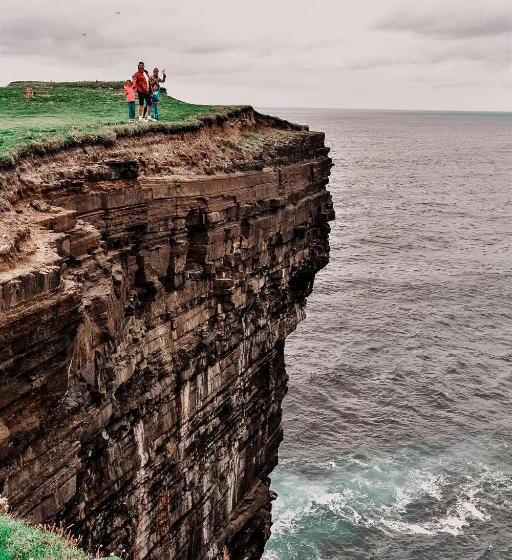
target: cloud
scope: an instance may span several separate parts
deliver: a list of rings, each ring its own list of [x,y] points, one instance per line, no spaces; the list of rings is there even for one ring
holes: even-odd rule
[[[139,59],[166,69],[168,87],[180,98],[201,103],[247,103],[281,105],[404,107],[420,106],[428,109],[430,101],[427,92],[417,89],[417,77],[423,75],[444,88],[471,77],[476,83],[472,99],[481,99],[480,108],[489,107],[488,98],[502,107],[510,105],[508,92],[492,93],[487,85],[502,79],[510,61],[510,44],[506,31],[508,27],[507,4],[501,0],[425,0],[417,2],[398,0],[329,0],[314,4],[306,0],[262,0],[250,12],[240,9],[240,0],[170,2],[166,0],[151,0],[151,17],[141,9],[140,0],[0,0],[0,49],[3,82],[25,79],[64,80],[119,79],[132,74]],[[451,108],[464,102],[467,87],[459,96],[447,89],[445,102],[439,93],[435,106],[445,105]]]
[[[174,50],[177,52],[185,54],[201,55],[204,54],[218,54],[235,49],[235,48],[239,48],[232,44],[227,43],[223,44],[213,41],[209,42],[204,41],[191,45],[182,45],[184,46],[177,45]]]
[[[510,52],[508,42],[501,37],[497,37],[490,40],[474,39],[468,43],[464,42],[435,44],[427,43],[420,43],[405,52],[401,50],[393,50],[377,55],[371,55],[363,57],[358,57],[353,61],[346,64],[346,68],[350,70],[370,70],[383,67],[411,65],[430,66],[453,62],[464,63],[468,62],[481,64],[488,68],[508,66],[511,62]]]
[[[46,54],[54,57],[65,58],[71,57],[78,51],[84,51],[90,55],[91,51],[120,51],[130,45],[132,39],[128,36],[108,34],[97,28],[76,22],[42,16],[26,16],[21,18],[17,17],[2,21],[0,28],[0,48],[4,54],[18,53],[17,54],[42,56]]]
[[[449,3],[411,3],[403,4],[397,9],[377,23],[373,28],[383,31],[408,31],[420,35],[441,39],[463,39],[479,37],[489,37],[510,34],[512,30],[512,4],[499,0],[485,2],[479,1],[472,3],[451,0]]]
[[[192,31],[179,24],[179,18],[157,20],[151,24],[149,34],[137,17],[119,21],[116,25],[99,25],[96,20],[85,17],[77,17],[72,13],[66,13],[57,19],[50,15],[29,15],[0,18],[0,54],[31,57],[39,60],[49,58],[67,63],[81,64],[88,60],[93,62],[98,67],[106,68],[133,54],[134,60],[158,58],[164,53],[171,53],[175,64],[174,70],[177,75],[210,75],[216,72],[231,74],[265,63],[269,67],[278,65],[289,66],[289,58],[296,67],[294,60],[315,52],[338,47],[339,41],[332,38],[287,35],[267,38],[265,32],[241,37],[239,33],[227,34],[216,26],[196,24]]]

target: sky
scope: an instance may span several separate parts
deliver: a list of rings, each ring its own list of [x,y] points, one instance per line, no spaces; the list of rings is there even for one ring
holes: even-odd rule
[[[167,71],[167,91],[175,97],[191,102],[211,104],[250,104],[261,107],[320,107],[446,110],[512,110],[512,0],[259,0],[253,3],[242,0],[148,0],[0,0],[0,86],[15,80],[110,80],[127,79],[135,72],[138,60],[143,60],[150,69],[156,66]]]

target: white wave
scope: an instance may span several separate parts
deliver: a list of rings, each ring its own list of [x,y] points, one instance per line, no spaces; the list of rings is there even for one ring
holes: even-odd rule
[[[354,500],[354,494],[350,489],[342,492],[326,493],[315,498],[311,505],[311,512],[314,512],[318,505],[337,515],[354,525],[358,525],[362,519],[362,515],[349,503]]]
[[[353,497],[353,492],[350,490],[346,490],[342,492],[325,493],[314,498],[313,502],[320,505],[325,506],[330,510],[336,513],[340,511],[340,509],[346,505],[348,500]]]
[[[430,473],[419,483],[419,489],[427,495],[430,496],[438,501],[442,500],[442,489],[445,483],[444,476],[431,474]]]
[[[483,469],[478,476],[468,477],[465,484],[460,485],[456,503],[437,519],[426,522],[407,522],[400,518],[407,510],[407,506],[416,501],[422,501],[422,497],[429,496],[441,503],[447,483],[445,476],[416,471],[411,473],[407,478],[407,483],[395,490],[392,504],[382,504],[379,509],[381,515],[378,523],[382,528],[401,533],[431,535],[446,533],[455,536],[462,534],[464,529],[469,526],[472,521],[480,522],[489,520],[490,518],[479,498],[482,494],[484,483],[503,483],[506,478],[503,473],[493,472],[488,469]]]
[[[332,470],[336,468],[337,466],[334,460],[329,460],[331,461],[328,461],[321,463],[318,464],[318,468],[325,470]]]
[[[393,500],[389,503],[382,503],[378,509],[379,513],[386,519],[395,519],[406,512],[408,505],[419,500],[421,501],[426,496],[433,498],[437,501],[441,501],[443,497],[443,491],[446,481],[443,476],[423,471],[413,470],[401,481],[401,486],[398,486],[393,493]],[[393,481],[396,486],[400,482]]]
[[[299,509],[295,510],[288,510],[283,513],[273,522],[272,529],[272,534],[275,536],[279,536],[284,534],[288,534],[295,533],[298,529],[297,519],[302,516],[302,511]]]
[[[420,524],[408,523],[396,520],[381,518],[379,523],[384,526],[393,531],[401,533],[409,534],[413,534],[434,535],[435,532]]]
[[[446,515],[440,518],[436,521],[431,521],[423,523],[409,523],[395,519],[389,518],[381,517],[380,522],[383,526],[394,531],[409,534],[416,534],[435,535],[441,533],[445,533],[457,536],[461,534],[464,527],[468,526],[471,519],[481,521],[488,520],[490,517],[483,511],[478,508],[472,499],[464,500],[459,500],[455,507],[449,510]]]
[[[262,560],[279,560],[279,553],[275,550],[265,550],[265,551],[262,557]]]
[[[349,456],[348,458],[347,456],[347,461],[350,463],[357,465],[361,467],[368,468],[369,466],[369,464],[362,461],[361,460],[351,456]]]
[[[477,509],[473,504],[465,503],[459,511],[452,515],[447,515],[436,522],[418,523],[409,523],[397,520],[381,518],[380,523],[385,527],[394,531],[407,534],[414,534],[435,535],[441,533],[445,533],[457,536],[461,534],[464,527],[469,526],[468,518],[472,517],[481,520],[487,519],[484,513]]]
[[[331,474],[325,481],[305,484],[299,479],[286,485],[286,496],[279,511],[275,510],[273,532],[276,537],[297,534],[315,525],[317,519],[330,515],[355,527],[378,528],[392,537],[393,533],[413,534],[430,536],[442,533],[459,536],[473,524],[488,521],[490,517],[486,511],[486,497],[489,493],[489,484],[501,493],[510,488],[512,479],[503,473],[495,471],[477,462],[471,462],[462,471],[463,481],[456,488],[457,496],[454,504],[440,511],[441,504],[454,494],[453,479],[448,473],[442,473],[443,462],[436,458],[407,471],[395,460],[388,460],[387,468],[380,469],[386,462],[379,459],[370,461],[368,466],[357,458],[348,461],[362,467],[351,476],[344,476],[342,481],[334,480]],[[421,517],[409,522],[406,516],[411,512],[409,505],[414,505],[414,511],[424,503],[431,503],[436,500],[437,515],[433,519],[425,504]],[[327,470],[335,469],[343,471],[347,465],[331,460],[316,465]],[[345,488],[339,488],[340,481]],[[374,468],[379,464],[379,471]]]

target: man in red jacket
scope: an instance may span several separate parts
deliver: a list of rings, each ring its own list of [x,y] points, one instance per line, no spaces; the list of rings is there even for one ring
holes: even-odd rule
[[[148,73],[145,69],[144,62],[139,62],[137,72],[133,75],[132,79],[134,87],[138,94],[138,105],[139,121],[143,119],[144,103],[146,106],[147,120],[153,120],[151,116],[151,99],[150,78]]]

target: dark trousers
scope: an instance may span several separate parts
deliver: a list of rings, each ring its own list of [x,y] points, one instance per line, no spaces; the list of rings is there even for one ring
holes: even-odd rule
[[[129,119],[135,119],[135,108],[136,106],[135,101],[132,101],[128,102],[128,107]]]

